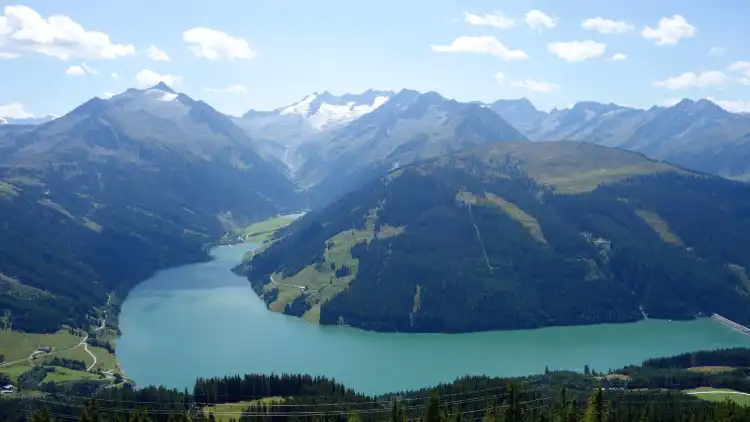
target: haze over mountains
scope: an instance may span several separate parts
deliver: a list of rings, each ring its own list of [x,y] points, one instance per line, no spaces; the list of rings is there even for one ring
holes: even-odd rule
[[[732,178],[746,179],[750,171],[747,136],[750,131],[750,119],[743,115],[728,112],[709,100],[703,99],[696,101],[686,99],[670,107],[655,107],[645,110],[594,102],[578,102],[571,109],[553,110],[549,113],[536,110],[527,99],[515,100],[500,100],[489,106],[533,141],[579,140],[606,146],[642,152],[652,158],[665,160],[697,170]]]
[[[165,267],[207,258],[205,248],[233,227],[280,213],[298,210],[303,204],[293,185],[283,174],[253,151],[250,140],[229,118],[205,104],[160,84],[145,90],[130,90],[106,100],[95,97],[64,116],[38,126],[0,126],[0,215],[4,223],[0,257],[0,308],[9,310],[14,328],[29,331],[55,331],[63,323],[74,326],[86,326],[87,315],[108,301],[108,294],[121,299],[133,285],[155,271]]]
[[[747,177],[750,148],[750,118],[727,112],[707,100],[641,110],[591,102],[579,103],[567,110],[537,111],[528,100],[503,100],[490,104],[456,102],[437,93],[374,91],[336,96],[326,92],[308,95],[299,102],[267,112],[248,111],[241,117],[230,117],[161,83],[145,90],[131,89],[107,99],[93,98],[62,117],[36,125],[0,125],[0,214],[6,224],[1,267],[0,307],[11,310],[17,328],[49,332],[63,323],[80,326],[94,307],[106,302],[108,292],[122,298],[133,284],[160,268],[206,258],[206,246],[249,222],[306,208],[323,209],[329,205],[345,211],[352,204],[336,202],[398,169],[486,145],[529,144],[542,140],[583,140],[600,145],[631,149],[694,169],[739,178]],[[632,168],[610,169],[605,159],[598,171],[616,171],[628,176],[641,175]],[[579,148],[575,153],[596,158],[595,150]],[[290,226],[291,232],[309,227],[306,222]],[[404,227],[417,227],[422,219],[410,220]],[[357,217],[346,224],[366,224]],[[410,184],[403,189],[430,189]],[[689,312],[703,308],[687,305]],[[320,316],[330,323],[329,313]]]
[[[633,321],[645,318],[687,319],[719,312],[736,321],[750,322],[746,248],[750,246],[750,185],[687,171],[666,163],[649,160],[641,154],[577,142],[494,143],[398,169],[292,224],[277,236],[277,241],[245,263],[244,270],[258,293],[273,310],[299,316],[317,324],[344,324],[376,331],[422,332],[426,331],[453,332]]]

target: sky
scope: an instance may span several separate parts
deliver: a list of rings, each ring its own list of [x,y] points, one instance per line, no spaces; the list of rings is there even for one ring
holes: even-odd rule
[[[374,89],[434,91],[459,101],[528,98],[540,109],[565,108],[579,101],[610,102],[640,108],[672,104],[682,98],[710,98],[729,111],[750,111],[750,2],[746,0],[511,0],[388,0],[368,1],[336,0],[74,0],[31,0],[24,2],[0,2],[0,117],[20,118],[50,114],[62,115],[94,96],[107,97],[132,87],[144,88],[161,81],[228,114],[239,115],[250,109],[268,110],[291,104],[312,92],[353,93]]]

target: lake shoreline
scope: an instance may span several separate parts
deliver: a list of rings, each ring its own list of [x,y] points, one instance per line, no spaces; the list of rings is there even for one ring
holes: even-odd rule
[[[213,261],[164,271],[136,287],[122,307],[121,324],[122,335],[116,347],[121,367],[138,385],[161,384],[171,388],[190,387],[196,378],[237,373],[307,373],[335,378],[361,391],[372,393],[403,388],[417,388],[449,381],[464,375],[521,376],[541,372],[544,368],[582,371],[585,365],[601,370],[639,363],[648,357],[673,355],[692,351],[750,345],[750,338],[707,318],[685,321],[645,320],[631,323],[551,327],[529,330],[492,331],[456,334],[426,333],[380,333],[340,326],[316,326],[287,315],[270,312],[252,289],[247,279],[230,271],[254,243],[212,248]],[[163,354],[158,350],[175,350],[179,353]]]

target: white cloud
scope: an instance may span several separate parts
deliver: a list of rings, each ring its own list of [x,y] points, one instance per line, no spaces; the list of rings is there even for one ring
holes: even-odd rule
[[[507,61],[528,59],[529,57],[523,50],[512,50],[503,45],[495,36],[462,36],[457,38],[449,45],[429,45],[433,51],[447,53],[464,53],[487,54],[495,56]]]
[[[735,61],[729,67],[730,71],[744,72],[744,77],[739,78],[739,82],[744,85],[749,85],[745,82],[750,78],[750,62],[746,61]]]
[[[82,76],[86,74],[86,71],[81,66],[77,65],[73,65],[68,68],[65,72],[67,75],[74,76]]]
[[[642,36],[647,39],[652,40],[657,45],[677,44],[680,39],[694,36],[696,28],[690,24],[680,15],[675,14],[671,18],[667,17],[662,17],[659,21],[656,29],[646,26],[642,31]]]
[[[538,10],[529,10],[525,15],[524,20],[527,25],[531,28],[535,30],[540,30],[544,28],[554,28],[556,25],[556,19]]]
[[[235,84],[225,88],[205,88],[203,89],[207,92],[222,93],[233,93],[246,92],[247,88],[243,85],[239,84]]]
[[[32,118],[35,116],[33,114],[25,110],[22,104],[17,102],[14,102],[6,104],[0,104],[0,117],[4,117],[16,119],[28,118]]]
[[[533,92],[548,93],[561,88],[556,84],[542,80],[537,81],[532,79],[526,79],[522,81],[516,81],[511,83],[512,86],[523,88]]]
[[[112,72],[111,74],[110,72],[110,77],[111,75],[112,79],[117,80],[121,77],[120,76],[118,73]]]
[[[662,105],[667,107],[671,107],[679,103],[679,102],[683,100],[680,98],[666,98],[662,103]]]
[[[503,29],[511,28],[515,26],[515,19],[507,17],[500,11],[495,10],[491,12],[480,15],[464,12],[464,21],[470,25],[483,26],[490,26]]]
[[[622,53],[616,53],[612,56],[611,60],[616,61],[620,61],[625,60],[629,57],[626,54]]]
[[[148,50],[148,56],[151,60],[158,61],[171,61],[170,57],[166,54],[166,52],[151,44]]]
[[[582,22],[581,27],[588,30],[595,30],[602,34],[620,34],[628,32],[634,29],[634,26],[624,21],[618,21],[606,19],[599,17],[587,19]]]
[[[65,73],[72,76],[82,76],[88,74],[94,75],[98,75],[100,72],[93,68],[84,62],[79,65],[73,65],[69,66]]]
[[[506,78],[504,74],[501,72],[497,72],[493,77],[493,79],[495,79],[498,85],[503,86],[505,83]]]
[[[653,82],[655,86],[673,90],[680,90],[694,88],[704,88],[721,85],[728,83],[730,79],[727,75],[722,72],[713,70],[715,71],[708,71],[698,74],[691,72],[687,72],[677,76],[668,78],[667,80]]]
[[[136,82],[140,85],[146,87],[150,87],[156,85],[160,82],[164,82],[166,84],[171,87],[178,85],[182,82],[182,77],[180,76],[169,74],[159,74],[149,69],[142,69],[136,76]]]
[[[713,46],[709,50],[708,49],[707,56],[711,57],[722,56],[725,52],[726,51],[725,47],[721,46]]]
[[[750,101],[744,100],[718,100],[711,97],[707,97],[707,99],[715,103],[724,109],[730,112],[736,113],[745,112],[750,112]]]
[[[584,41],[558,42],[549,43],[548,49],[551,53],[564,60],[570,62],[582,61],[600,56],[604,54],[606,49],[606,44],[588,40]]]
[[[20,54],[16,53],[2,52],[0,52],[0,60],[14,59],[20,57]]]
[[[729,70],[732,71],[741,71],[750,70],[750,62],[746,61],[735,61],[729,66]]]
[[[196,27],[183,32],[183,41],[190,45],[190,49],[196,56],[210,60],[218,60],[225,58],[231,60],[253,58],[257,53],[251,49],[248,43],[244,38],[234,37],[224,32],[204,27]]]
[[[737,79],[737,82],[743,85],[745,85],[750,86],[750,77],[742,77]]]
[[[83,63],[82,61],[81,66],[86,72],[87,73],[94,75],[99,75],[99,71],[98,71],[90,66],[84,62]]]
[[[108,99],[116,95],[115,93],[110,92],[106,92],[101,95],[102,100],[103,99]]]
[[[111,59],[136,53],[135,46],[128,44],[118,44],[112,43],[108,35],[102,32],[87,30],[66,15],[54,15],[44,18],[31,7],[20,6],[5,6],[3,15],[0,15],[0,44],[4,44],[11,49],[19,51],[30,51],[66,60],[73,57],[84,58]]]

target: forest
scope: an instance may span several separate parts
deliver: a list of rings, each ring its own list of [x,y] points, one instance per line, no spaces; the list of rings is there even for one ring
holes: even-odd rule
[[[750,323],[750,288],[746,268],[750,267],[750,226],[750,185],[678,170],[629,176],[574,192],[562,191],[541,182],[532,164],[509,159],[490,161],[466,152],[460,159],[451,157],[403,169],[350,194],[322,210],[311,213],[278,233],[276,242],[246,264],[246,274],[257,291],[275,271],[289,277],[312,265],[321,268],[329,239],[353,227],[363,231],[374,209],[377,217],[373,233],[385,226],[404,228],[400,234],[383,238],[375,236],[350,248],[355,261],[354,277],[346,289],[322,303],[319,322],[323,324],[344,324],[368,330],[410,332],[458,332],[636,321],[644,318],[687,319],[718,313],[740,323]],[[300,315],[311,306],[303,294],[286,306],[286,313]]]
[[[102,389],[84,381],[72,384],[63,390],[29,397],[0,400],[0,420],[11,422],[23,420],[44,421],[76,419],[86,421],[265,421],[381,421],[404,422],[410,421],[567,422],[745,421],[750,420],[750,409],[731,401],[709,401],[683,393],[683,381],[690,379],[702,386],[726,387],[733,384],[737,392],[750,392],[750,386],[747,382],[750,367],[742,365],[750,362],[750,349],[726,349],[649,360],[638,366],[631,366],[604,373],[588,368],[585,372],[547,371],[543,374],[515,379],[468,375],[453,382],[419,390],[396,392],[375,396],[362,395],[330,379],[305,375],[252,375],[197,379],[192,392],[171,390],[159,387]],[[692,371],[693,364],[732,367],[732,371],[721,373]]]

